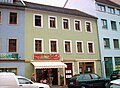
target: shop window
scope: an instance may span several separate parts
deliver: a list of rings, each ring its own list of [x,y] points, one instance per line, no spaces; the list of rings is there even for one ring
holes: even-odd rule
[[[43,52],[43,40],[41,39],[37,39],[33,40],[35,41],[35,52]]]
[[[10,12],[9,15],[9,24],[17,24],[18,19],[17,21],[18,18],[17,17],[17,12]]]
[[[42,27],[43,26],[42,22],[43,18],[42,15],[38,14],[34,14],[33,21],[34,19],[33,23],[34,21],[33,25],[34,23],[34,27]]]
[[[76,52],[79,53],[83,53],[83,42],[81,41],[76,41]]]
[[[119,49],[119,40],[117,39],[113,39],[114,47],[115,49]]]
[[[0,68],[0,72],[11,72],[16,74],[17,76],[17,68]]]
[[[49,28],[56,28],[57,26],[57,20],[56,22],[57,18],[56,17],[50,16],[49,19]]]
[[[74,20],[74,29],[77,31],[81,31],[81,21],[79,20]]]
[[[72,48],[71,41],[64,41],[64,52],[67,53],[71,53],[72,52],[71,49]]]
[[[17,39],[9,39],[8,46],[9,44],[8,52],[17,52]]]
[[[70,28],[69,19],[67,18],[63,18],[63,29],[65,29],[69,30]]]
[[[102,28],[107,29],[108,29],[107,22],[107,20],[105,19],[101,19],[102,23]]]
[[[120,69],[120,57],[115,57],[115,69],[118,70]]]
[[[111,26],[112,30],[117,30],[117,28],[116,21],[111,21]]]
[[[109,38],[105,38],[103,39],[104,41],[104,48],[110,48],[110,42]]]
[[[58,40],[50,40],[50,52],[58,52]]]
[[[94,43],[93,42],[89,42],[87,43],[88,47],[88,53],[94,53]]]
[[[86,28],[87,33],[88,32],[92,32],[92,27],[91,22],[87,21],[85,22]]]

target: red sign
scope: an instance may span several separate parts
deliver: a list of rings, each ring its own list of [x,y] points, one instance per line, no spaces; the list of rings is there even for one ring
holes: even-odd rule
[[[56,60],[60,59],[60,54],[34,54],[34,60],[47,59],[58,59]]]

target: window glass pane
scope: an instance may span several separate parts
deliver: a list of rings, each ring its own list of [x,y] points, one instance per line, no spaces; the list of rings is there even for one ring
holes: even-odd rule
[[[12,52],[16,52],[17,50],[17,40],[15,39],[9,39],[9,50],[7,51]]]
[[[35,52],[42,52],[42,40],[35,40]]]
[[[106,10],[104,5],[102,5],[98,4],[98,10],[103,11],[105,12]]]
[[[114,48],[119,48],[119,43],[118,39],[113,39],[114,44]]]
[[[54,17],[50,17],[50,27],[55,28],[56,27],[55,18]]]
[[[65,52],[71,52],[70,47],[70,42],[69,41],[65,41]]]
[[[57,42],[55,41],[50,41],[51,43],[51,52],[57,52]]]
[[[110,48],[110,45],[109,38],[104,38],[104,47],[106,48]]]
[[[115,69],[118,70],[120,69],[120,57],[115,57]]]
[[[115,21],[111,21],[111,26],[112,30],[117,30],[116,22]]]
[[[102,28],[108,29],[106,28],[108,28],[107,25],[107,20],[103,19],[101,19],[102,23]]]
[[[69,29],[69,26],[68,19],[63,19],[63,28],[65,29]]]
[[[75,30],[80,31],[80,21],[75,21]]]
[[[88,45],[89,53],[93,53],[93,43],[88,43]]]
[[[82,42],[77,42],[77,52],[79,53],[83,51],[82,48]]]
[[[91,32],[91,23],[90,22],[86,22],[86,28],[87,32]]]
[[[35,15],[35,26],[41,26],[41,16],[37,15]]]
[[[17,13],[15,12],[10,12],[9,23],[10,24],[17,24]]]

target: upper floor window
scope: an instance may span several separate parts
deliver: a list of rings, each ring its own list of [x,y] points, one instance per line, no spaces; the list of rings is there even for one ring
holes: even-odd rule
[[[57,18],[53,16],[49,16],[49,28],[57,28]]]
[[[104,48],[110,48],[110,42],[109,38],[105,38],[103,39],[104,41]]]
[[[14,0],[1,0],[4,2],[9,3],[13,3]]]
[[[9,39],[8,42],[8,52],[17,52],[17,39]]]
[[[62,23],[63,29],[64,29],[67,30],[65,29],[69,30],[70,28],[70,23],[68,18],[63,18],[62,22],[63,21]]]
[[[43,51],[43,39],[35,38],[34,41],[34,52],[38,53],[42,53]]]
[[[86,28],[87,33],[88,32],[92,32],[92,26],[91,22],[87,21],[85,22]]]
[[[114,48],[118,49],[119,47],[119,40],[117,39],[113,39],[114,47]]]
[[[113,14],[115,14],[115,9],[111,7],[108,7],[108,11]]]
[[[2,23],[2,12],[0,10],[0,23]]]
[[[75,18],[74,23],[74,29],[77,31],[82,31],[81,26],[81,21],[80,20],[76,20]]]
[[[98,10],[103,11],[105,12],[106,10],[104,5],[102,5],[98,4]]]
[[[67,53],[72,53],[72,42],[69,40],[65,40],[64,43],[64,52]]]
[[[94,43],[92,42],[87,42],[88,53],[94,53]]]
[[[108,28],[107,24],[107,20],[105,19],[101,19],[102,23],[102,28],[108,29],[106,28]]]
[[[49,41],[50,53],[57,53],[58,51],[58,40],[54,39],[50,39]]]
[[[120,9],[117,9],[117,14],[120,15]]]
[[[33,20],[34,24],[33,22],[34,26],[35,27],[43,27],[43,18],[41,14],[34,14],[33,17],[34,15]]]
[[[76,41],[76,53],[83,53],[83,42],[81,41]]]
[[[111,26],[112,30],[117,30],[117,28],[116,21],[111,21]]]
[[[17,24],[18,21],[18,17],[17,12],[10,12],[9,15],[9,24]]]

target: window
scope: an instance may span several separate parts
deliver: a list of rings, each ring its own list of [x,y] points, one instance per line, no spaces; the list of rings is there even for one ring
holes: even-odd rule
[[[42,27],[43,25],[43,19],[42,15],[38,14],[34,14],[33,17],[34,15],[33,19],[34,17],[33,21],[34,23],[33,22],[34,26],[35,27]]]
[[[8,43],[9,45],[8,52],[17,52],[17,39],[9,39]]]
[[[77,31],[81,31],[81,21],[79,20],[74,20],[74,29]]]
[[[104,48],[110,48],[110,42],[109,38],[105,38],[103,39],[104,41]]]
[[[50,46],[49,44],[50,48],[50,52],[52,53],[53,51],[54,53],[58,52],[58,40],[54,39],[50,39],[49,42]]]
[[[17,24],[17,13],[15,12],[10,12],[9,17],[9,24]]]
[[[2,12],[0,10],[0,23],[2,23]]]
[[[83,53],[83,42],[81,41],[76,41],[76,52],[79,53]]]
[[[117,9],[117,14],[120,15],[120,9]]]
[[[117,30],[116,21],[111,21],[111,26],[112,30]]]
[[[69,19],[67,18],[63,18],[63,29],[70,29]]]
[[[93,42],[89,42],[87,43],[88,49],[88,53],[94,53],[94,43]]]
[[[107,25],[107,20],[105,19],[101,19],[102,23],[102,28],[108,29],[106,28],[108,28]]]
[[[64,52],[67,53],[72,53],[71,49],[72,49],[71,41],[69,40],[65,40],[64,43]]]
[[[15,67],[11,68],[7,67],[4,68],[0,67],[0,72],[11,72],[17,75],[18,68],[13,68]]]
[[[86,31],[88,32],[92,32],[92,27],[91,22],[87,21],[85,22],[86,26]]]
[[[115,9],[111,7],[108,7],[109,12],[113,14],[115,14]]]
[[[105,12],[106,10],[104,5],[102,5],[98,4],[98,10]]]
[[[35,46],[35,52],[41,53],[40,52],[42,53],[43,51],[43,39],[35,38],[34,40],[35,44],[34,42]]]
[[[49,28],[56,28],[57,26],[57,20],[56,22],[57,18],[56,17],[50,16],[49,17]]]
[[[113,39],[114,47],[115,48],[119,49],[117,48],[119,48],[119,40],[117,39]]]
[[[24,78],[18,78],[18,79],[19,84],[34,84],[32,82]],[[29,86],[30,86],[31,85],[29,85]]]

